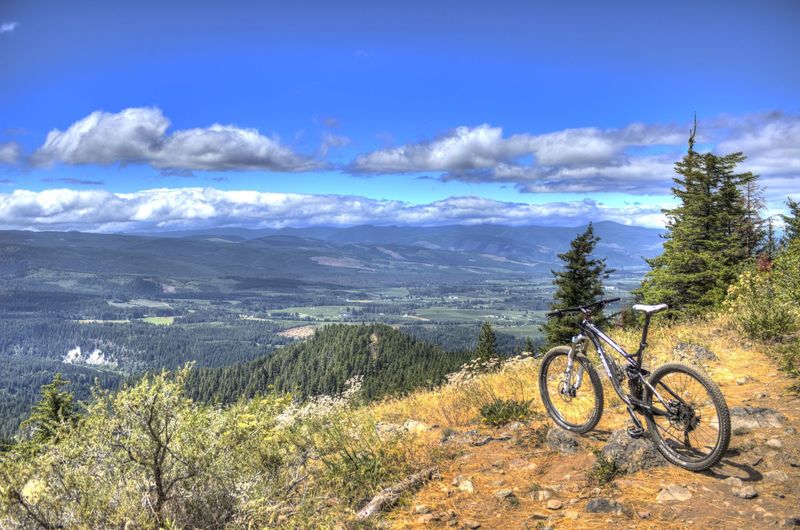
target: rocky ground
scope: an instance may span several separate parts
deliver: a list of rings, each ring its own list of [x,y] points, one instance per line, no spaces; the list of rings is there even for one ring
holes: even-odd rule
[[[443,460],[434,479],[405,499],[383,521],[393,528],[436,528],[440,527],[497,529],[552,528],[749,528],[800,526],[800,410],[800,397],[788,391],[791,381],[778,371],[774,361],[746,344],[714,350],[678,343],[671,356],[702,366],[720,386],[731,410],[733,433],[729,451],[719,465],[705,473],[693,473],[665,463],[647,439],[631,440],[623,429],[627,423],[623,407],[606,388],[607,411],[596,430],[582,437],[556,429],[546,417],[511,424],[499,429],[467,426],[460,429],[431,427],[427,435],[439,437],[439,445],[453,456]],[[598,452],[606,462],[617,462],[620,473],[611,480],[595,470]]]

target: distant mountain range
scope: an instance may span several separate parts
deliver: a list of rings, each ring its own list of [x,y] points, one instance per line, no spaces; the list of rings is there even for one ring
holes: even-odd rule
[[[365,225],[346,228],[321,227],[256,230],[229,228],[144,234],[99,234],[75,232],[0,231],[0,275],[23,276],[35,268],[107,274],[137,274],[163,277],[269,279],[288,284],[329,282],[340,285],[368,285],[458,281],[478,275],[544,275],[559,264],[557,254],[566,250],[570,241],[586,227],[514,227],[494,225],[422,227],[374,226]],[[662,248],[658,230],[601,221],[595,225],[600,240],[596,255],[607,257],[608,265],[619,269],[646,267],[644,257],[656,256]]]
[[[548,270],[558,265],[557,254],[566,250],[571,240],[587,227],[504,226],[500,225],[455,225],[434,227],[382,226],[360,225],[351,227],[318,227],[271,229],[219,228],[200,230],[146,233],[141,236],[190,240],[244,242],[259,240],[266,244],[292,246],[293,242],[299,246],[301,239],[306,246],[315,241],[332,245],[345,252],[349,246],[368,247],[383,254],[382,259],[389,257],[411,259],[422,250],[463,254],[475,259],[488,259],[504,266],[521,265],[532,271]],[[662,241],[659,230],[604,221],[595,224],[595,230],[601,239],[596,254],[606,257],[609,265],[618,268],[634,268],[647,266],[643,258],[658,255],[661,251]],[[464,266],[475,266],[475,262],[466,262]],[[407,256],[409,249],[417,249]]]

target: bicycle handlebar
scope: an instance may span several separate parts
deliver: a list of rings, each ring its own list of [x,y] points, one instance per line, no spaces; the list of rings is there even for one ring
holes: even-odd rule
[[[621,300],[617,297],[615,298],[605,299],[582,306],[578,306],[560,309],[546,313],[546,317],[563,316],[564,314],[581,312],[585,314],[591,313],[592,310],[598,307],[606,305]]]

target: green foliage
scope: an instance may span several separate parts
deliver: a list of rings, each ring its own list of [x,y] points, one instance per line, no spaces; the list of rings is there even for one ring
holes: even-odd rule
[[[495,427],[505,425],[513,421],[523,421],[531,414],[530,401],[522,401],[510,399],[497,399],[483,405],[480,409],[480,414],[483,422]]]
[[[789,211],[789,215],[780,215],[784,223],[784,235],[782,240],[783,246],[788,246],[793,241],[800,240],[800,202],[787,198],[786,205]]]
[[[599,239],[594,233],[593,225],[590,223],[586,230],[572,241],[568,251],[557,256],[565,263],[561,271],[552,271],[556,290],[551,308],[553,310],[588,304],[602,298],[604,290],[602,281],[615,271],[606,267],[605,259],[592,257]],[[547,348],[565,343],[576,333],[578,316],[567,316],[559,318],[551,318],[542,327],[547,339]],[[603,322],[602,313],[596,313],[595,320]]]
[[[72,426],[77,419],[77,415],[74,404],[74,396],[61,388],[69,385],[69,381],[63,380],[61,374],[57,373],[49,384],[44,385],[41,390],[41,398],[33,407],[30,417],[21,424],[22,429],[27,432],[30,439],[35,443],[40,444],[50,441],[57,442],[64,430]]]
[[[475,355],[476,358],[482,362],[487,362],[491,359],[497,356],[496,347],[497,340],[495,335],[489,322],[485,322],[482,326],[477,345]]]
[[[366,400],[372,400],[422,387],[430,387],[442,383],[445,375],[457,370],[471,355],[467,352],[448,353],[437,346],[421,342],[384,324],[350,325],[328,325],[306,341],[279,349],[269,356],[252,362],[219,369],[198,369],[189,374],[187,389],[192,397],[204,401],[232,402],[243,396],[250,397],[273,388],[279,392],[289,392],[300,397],[339,394],[346,389],[348,380],[355,376],[363,376],[360,396]]]
[[[756,182],[757,176],[749,172],[737,173],[735,168],[746,159],[741,152],[720,156],[711,153],[699,154],[694,149],[694,130],[690,136],[688,153],[676,165],[675,185],[672,190],[679,203],[675,208],[664,210],[668,220],[663,254],[648,261],[651,269],[637,294],[647,303],[668,303],[671,315],[697,316],[718,305],[724,299],[728,287],[761,247],[763,236],[763,222],[758,214],[762,204]]]
[[[531,353],[535,352],[535,348],[534,344],[532,340],[529,336],[526,336],[524,341],[524,345],[523,350],[525,352]]]
[[[593,449],[592,451],[596,459],[594,465],[587,473],[587,478],[590,484],[594,484],[600,486],[606,485],[610,483],[618,476],[622,473],[614,460],[606,458],[599,449]]]
[[[259,528],[270,527],[309,528],[338,526],[363,498],[416,469],[413,451],[409,450],[411,435],[400,432],[381,432],[374,419],[364,412],[352,409],[346,398],[332,397],[294,406],[288,397],[260,396],[222,408],[192,402],[184,393],[187,370],[173,374],[162,372],[113,394],[100,391],[81,419],[54,438],[42,442],[35,452],[20,444],[0,454],[0,528],[120,528],[126,526],[141,528]]]
[[[800,293],[800,240],[795,240],[777,257],[774,263],[766,262],[760,267],[742,273],[736,283],[730,286],[724,308],[736,324],[748,337],[764,341],[780,341],[800,328],[800,310],[796,304]]]

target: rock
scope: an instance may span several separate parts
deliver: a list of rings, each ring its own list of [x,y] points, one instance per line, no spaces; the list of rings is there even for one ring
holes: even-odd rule
[[[752,380],[752,378],[748,376],[746,376],[744,377],[738,378],[736,381],[737,385],[742,385],[746,384]]]
[[[607,498],[596,498],[589,501],[584,511],[591,513],[612,513],[621,509],[621,504]]]
[[[648,437],[632,438],[624,428],[613,432],[601,452],[602,456],[616,465],[618,469],[626,473],[632,473],[639,470],[665,465],[666,461]]]
[[[518,421],[514,421],[506,426],[506,429],[513,432],[519,431],[525,427],[524,423]]]
[[[775,438],[771,438],[773,439],[769,439],[766,443],[766,447],[767,446],[774,449],[779,449],[783,447],[781,440]]]
[[[468,529],[473,530],[481,528],[481,523],[478,522],[473,520],[468,520],[464,521],[463,526]]]
[[[755,392],[753,395],[753,399],[763,399],[768,397],[768,394],[765,392],[758,391],[760,392]]]
[[[556,427],[554,427],[547,432],[546,439],[547,444],[550,449],[561,453],[570,454],[577,452],[579,445],[578,437],[572,433]]]
[[[754,429],[769,428],[781,428],[786,420],[784,415],[772,409],[761,407],[753,407],[745,406],[743,407],[734,407],[730,409],[731,428],[734,434],[741,434],[746,433]]]
[[[699,345],[681,341],[676,344],[673,350],[673,354],[683,358],[689,358],[696,360],[717,361],[718,357],[711,351],[709,349]]]
[[[649,511],[639,511],[638,513],[637,511],[637,516],[641,519],[646,519],[650,518],[651,514]]]
[[[426,514],[431,513],[432,510],[427,506],[422,504],[417,504],[419,505],[415,505],[413,509],[413,513],[418,514]]]
[[[788,482],[789,478],[787,473],[781,470],[775,470],[771,471],[764,472],[764,478],[771,481],[776,482]]]
[[[494,496],[499,499],[506,499],[514,495],[514,492],[510,489],[502,489],[494,492]]]
[[[563,504],[560,500],[556,499],[551,499],[547,502],[546,507],[551,510],[558,510],[562,508]]]
[[[375,425],[375,429],[377,433],[381,437],[394,434],[398,432],[401,428],[399,425],[391,423],[385,422],[377,422]]]
[[[514,493],[511,489],[502,489],[495,492],[494,495],[495,497],[509,505],[514,506],[518,505],[519,501]]]
[[[661,490],[657,496],[656,500],[660,502],[682,502],[691,499],[692,495],[686,487],[676,484],[670,484]]]
[[[745,455],[742,459],[742,463],[749,466],[758,466],[763,460],[763,456],[753,453]]]
[[[430,430],[430,427],[424,423],[417,421],[418,420],[409,419],[404,423],[402,428],[407,432],[414,433],[419,433],[424,432]]]
[[[433,522],[440,521],[441,517],[437,514],[433,513],[424,514],[417,518],[417,522],[421,524],[427,524]]]
[[[800,527],[800,515],[796,515],[798,516],[790,517],[786,518],[783,522],[782,526],[796,527]]]
[[[744,499],[750,499],[754,498],[758,496],[758,494],[753,486],[745,486],[738,488],[733,488],[733,494],[737,497]]]
[[[465,492],[469,493],[473,493],[474,491],[474,487],[472,481],[468,479],[464,480],[459,481],[458,485],[458,489]]]
[[[743,484],[741,479],[737,477],[729,477],[722,481],[733,487],[741,487]]]
[[[538,501],[544,501],[549,500],[552,496],[552,492],[548,490],[540,490],[535,492],[535,499]]]

